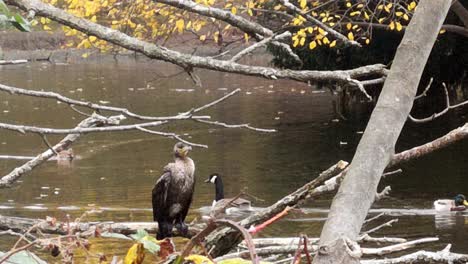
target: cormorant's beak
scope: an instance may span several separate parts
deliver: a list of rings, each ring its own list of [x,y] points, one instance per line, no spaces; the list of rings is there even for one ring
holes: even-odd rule
[[[463,204],[468,207],[468,201],[466,200],[464,200]]]
[[[187,156],[188,152],[193,149],[192,148],[191,146],[187,146],[185,147],[184,147],[183,151],[183,155],[186,156]]]
[[[204,182],[206,183],[210,183],[210,179],[206,179]]]

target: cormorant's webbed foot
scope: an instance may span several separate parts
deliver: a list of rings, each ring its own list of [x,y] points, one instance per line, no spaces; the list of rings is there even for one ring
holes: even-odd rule
[[[163,240],[164,238],[171,237],[172,235],[172,224],[168,223],[160,222],[162,223],[158,223],[158,230],[157,237],[156,235],[157,240]]]
[[[181,223],[176,223],[175,228],[176,226],[176,229],[180,232],[181,236],[186,237],[188,236],[188,226],[183,222],[179,222]]]

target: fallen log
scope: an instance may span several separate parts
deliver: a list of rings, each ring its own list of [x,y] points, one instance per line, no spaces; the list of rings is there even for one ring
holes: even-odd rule
[[[136,233],[138,229],[143,229],[149,233],[157,233],[159,224],[151,222],[114,222],[110,221],[102,222],[71,222],[69,223],[57,221],[48,221],[40,219],[34,219],[18,217],[6,216],[0,215],[0,230],[9,230],[20,233],[23,233],[34,227],[31,233],[37,233],[37,231],[47,234],[54,234],[61,235],[81,233],[92,233],[96,231],[103,232],[117,233],[127,235]],[[191,237],[201,231],[202,225],[190,225],[188,236]],[[178,237],[180,234],[175,228],[172,233]]]

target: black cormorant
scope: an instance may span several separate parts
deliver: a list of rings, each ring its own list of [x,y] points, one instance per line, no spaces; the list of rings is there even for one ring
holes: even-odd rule
[[[158,227],[157,239],[160,240],[171,236],[173,225],[177,228],[182,235],[186,236],[188,232],[188,228],[184,221],[192,201],[195,183],[194,173],[195,167],[193,160],[186,155],[192,147],[179,141],[174,147],[174,162],[167,164],[164,168],[164,172],[155,185],[152,191],[153,219],[158,222]]]
[[[232,200],[234,198],[224,198],[224,192],[223,181],[218,173],[214,173],[209,176],[209,178],[204,182],[209,183],[213,183],[215,186],[215,199],[213,202],[211,210],[215,212],[222,210],[229,214],[232,209],[247,210],[251,210],[251,202],[245,199],[239,198]]]

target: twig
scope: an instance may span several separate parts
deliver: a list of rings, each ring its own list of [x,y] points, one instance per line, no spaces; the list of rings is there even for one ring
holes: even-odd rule
[[[177,134],[168,132],[155,131],[139,127],[136,128],[139,130],[147,133],[159,135],[175,139],[184,143],[191,146],[204,148],[208,148],[208,146],[206,145],[201,144],[193,143],[182,138]]]
[[[13,255],[19,252],[27,249],[31,247],[36,244],[36,241],[34,241],[32,242],[27,244],[21,247],[11,250],[4,254],[0,260],[0,264],[5,262],[6,261]]]
[[[376,227],[362,233],[364,234],[362,235],[374,233],[375,232],[383,228],[383,227],[392,226],[392,224],[398,222],[398,219],[393,219],[389,221]]]
[[[433,78],[430,78],[428,85],[426,87],[420,95],[415,96],[414,100],[417,100],[421,98],[426,96],[428,91],[431,87],[433,82]]]
[[[391,190],[391,187],[390,186],[386,186],[380,193],[376,193],[375,197],[375,201],[378,201],[386,197],[388,197]]]
[[[429,117],[418,119],[420,118],[414,118],[411,114],[407,116],[412,122],[419,123],[423,123],[432,121],[445,114],[450,110],[463,106],[468,104],[468,100],[465,101],[461,103],[455,105],[451,105],[449,96],[447,88],[445,83],[443,83],[444,90],[446,102],[446,107],[441,111],[437,113],[435,113]]]
[[[261,231],[266,227],[270,225],[276,221],[287,215],[292,208],[288,206],[282,211],[266,221],[256,227],[252,225],[249,229],[249,233],[253,235]]]
[[[291,37],[291,33],[288,31],[286,32],[281,33],[283,34],[275,35],[271,36],[260,41],[242,50],[231,58],[230,61],[236,62],[242,58],[244,56],[252,52],[256,49],[266,45],[272,41],[275,40]]]
[[[54,154],[58,156],[58,154],[48,141],[46,135],[45,135],[41,133],[40,134],[40,135],[43,141],[46,145]]]
[[[257,128],[253,127],[248,124],[235,124],[235,125],[223,123],[224,122],[215,121],[211,121],[198,119],[194,118],[195,121],[207,124],[215,125],[216,126],[220,126],[228,128],[244,128],[252,130],[259,132],[271,133],[278,132],[274,129],[267,129]]]
[[[365,224],[366,224],[375,220],[385,215],[385,212],[381,213],[371,218],[365,220],[364,223]]]

